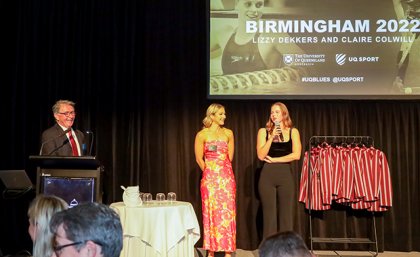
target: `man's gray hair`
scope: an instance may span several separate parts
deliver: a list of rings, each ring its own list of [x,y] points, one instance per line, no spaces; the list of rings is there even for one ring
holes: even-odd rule
[[[50,226],[51,232],[55,234],[59,226],[62,225],[68,239],[74,242],[84,242],[91,241],[98,245],[102,248],[101,252],[104,257],[119,257],[122,247],[123,238],[122,227],[118,214],[112,209],[105,204],[97,203],[85,203],[55,214],[50,221]],[[75,247],[79,250],[84,247],[84,243]]]
[[[52,108],[53,114],[59,113],[60,106],[63,104],[71,105],[71,106],[75,107],[75,103],[69,100],[58,100],[53,106]]]

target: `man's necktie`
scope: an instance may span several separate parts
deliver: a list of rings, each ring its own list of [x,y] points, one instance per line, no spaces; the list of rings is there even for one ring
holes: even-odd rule
[[[76,143],[73,137],[71,129],[68,133],[69,138],[72,149],[73,156],[79,156],[79,154]]]

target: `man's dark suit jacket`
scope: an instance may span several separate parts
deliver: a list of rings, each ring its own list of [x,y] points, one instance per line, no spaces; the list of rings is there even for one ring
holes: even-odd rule
[[[41,142],[41,155],[62,156],[72,156],[72,149],[70,143],[62,128],[56,123],[55,125],[46,130],[42,133]],[[82,152],[80,155],[83,155],[83,151],[82,146],[84,143],[84,134],[79,130],[74,130],[76,134],[79,145]]]

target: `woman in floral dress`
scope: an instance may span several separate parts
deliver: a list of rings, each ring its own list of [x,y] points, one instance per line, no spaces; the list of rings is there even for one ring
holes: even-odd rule
[[[203,173],[200,187],[202,200],[204,239],[203,242],[203,248],[208,251],[208,256],[213,257],[215,252],[225,252],[225,257],[230,257],[232,252],[236,251],[236,204],[235,200],[236,190],[236,185],[231,163],[234,152],[234,136],[232,130],[223,127],[226,116],[225,109],[222,105],[214,103],[208,107],[203,123],[203,129],[197,133],[195,140],[195,152],[196,160]]]

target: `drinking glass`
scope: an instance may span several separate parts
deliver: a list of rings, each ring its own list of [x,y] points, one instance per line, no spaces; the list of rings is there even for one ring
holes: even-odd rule
[[[143,202],[148,203],[152,201],[152,194],[150,193],[144,193],[143,196]]]
[[[165,194],[163,193],[157,193],[156,196],[156,201],[160,202],[165,201]]]
[[[169,192],[167,196],[167,200],[172,203],[173,202],[177,201],[176,200],[176,193],[172,192]]]

